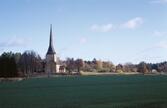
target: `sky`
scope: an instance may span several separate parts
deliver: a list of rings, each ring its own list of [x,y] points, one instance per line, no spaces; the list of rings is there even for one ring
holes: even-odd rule
[[[131,62],[132,63],[138,63],[142,61],[153,63],[161,62],[167,60],[167,0],[0,0],[0,54],[10,51],[15,52],[23,52],[26,50],[34,50],[44,59],[48,48],[50,23],[53,27],[53,37],[54,45],[57,55],[61,59],[66,59],[67,57],[80,58],[87,60],[91,60],[95,58],[99,60],[112,61],[114,64]]]

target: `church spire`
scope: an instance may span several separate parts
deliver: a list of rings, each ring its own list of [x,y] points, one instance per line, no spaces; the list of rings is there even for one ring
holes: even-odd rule
[[[56,53],[53,46],[53,42],[52,31],[52,23],[50,26],[50,34],[49,47],[47,53],[48,54],[55,54]]]

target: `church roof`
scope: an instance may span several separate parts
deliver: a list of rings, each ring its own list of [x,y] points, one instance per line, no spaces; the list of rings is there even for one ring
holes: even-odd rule
[[[56,53],[54,49],[53,43],[52,30],[52,24],[50,27],[50,34],[49,47],[47,53],[48,54],[55,54]]]

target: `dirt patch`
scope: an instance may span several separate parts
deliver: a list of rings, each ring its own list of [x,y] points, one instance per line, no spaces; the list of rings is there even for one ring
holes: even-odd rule
[[[0,78],[0,82],[10,82],[21,81],[25,79],[23,78]]]

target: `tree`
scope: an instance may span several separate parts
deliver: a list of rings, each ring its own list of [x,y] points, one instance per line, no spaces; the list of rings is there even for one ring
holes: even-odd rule
[[[135,65],[131,63],[126,63],[124,66],[124,71],[127,72],[137,72],[137,68],[136,65]]]
[[[109,61],[104,61],[102,62],[103,66],[102,66],[104,71],[107,72],[114,72],[115,71],[115,67],[113,63]]]
[[[70,75],[72,72],[73,70],[74,72],[75,64],[74,58],[67,58],[66,61],[66,68],[68,71]]]
[[[14,56],[15,55],[11,52],[6,52],[8,53],[4,52],[0,57],[0,77],[17,77],[18,75],[17,66]]]
[[[75,62],[75,64],[77,68],[78,73],[80,73],[81,68],[84,67],[84,61],[81,59],[77,59]]]
[[[149,72],[148,69],[147,64],[144,62],[140,62],[138,65],[138,72],[140,72],[144,74]]]
[[[97,60],[95,66],[96,71],[97,70],[101,70],[103,68],[103,64],[101,60]]]
[[[84,66],[82,70],[86,72],[93,72],[94,70],[93,66],[91,61],[84,61]]]
[[[92,61],[92,65],[95,70],[97,71],[101,71],[102,67],[103,69],[103,64],[101,60],[96,60],[95,57]]]
[[[161,62],[163,63],[158,63],[157,66],[157,70],[160,72],[167,72],[167,62]]]
[[[123,70],[123,65],[122,64],[118,64],[116,67],[116,72],[121,73],[122,73],[124,69]]]
[[[40,72],[44,70],[43,67],[43,63],[41,58],[36,52],[29,50],[31,51],[25,51],[22,55],[19,62],[21,70],[23,71],[24,75],[28,77],[34,73],[35,72]]]

